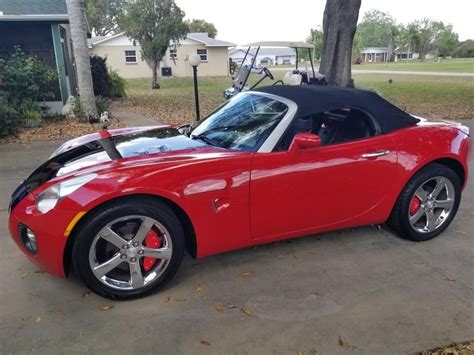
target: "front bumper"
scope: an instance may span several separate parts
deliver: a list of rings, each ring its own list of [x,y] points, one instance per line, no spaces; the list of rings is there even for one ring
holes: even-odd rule
[[[69,224],[79,212],[75,211],[68,211],[60,210],[56,208],[43,215],[37,211],[34,197],[30,192],[11,210],[9,218],[9,230],[13,240],[24,254],[34,263],[47,272],[54,275],[65,277],[64,258],[64,253],[67,241],[65,232]],[[33,231],[36,237],[38,246],[38,250],[36,254],[29,252],[25,247],[21,241],[19,233],[19,224],[22,223]]]

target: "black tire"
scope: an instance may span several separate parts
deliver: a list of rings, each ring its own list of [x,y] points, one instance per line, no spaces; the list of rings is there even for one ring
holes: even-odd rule
[[[143,197],[125,198],[108,204],[94,211],[85,221],[75,235],[75,239],[72,251],[72,258],[74,269],[84,283],[90,290],[99,295],[111,299],[120,300],[135,299],[149,295],[163,288],[173,277],[181,264],[185,247],[185,238],[183,228],[179,220],[171,209],[164,203],[156,199]],[[89,262],[89,251],[96,236],[103,227],[117,218],[125,217],[131,215],[138,215],[150,217],[162,224],[167,230],[172,241],[172,254],[167,266],[158,278],[140,288],[127,290],[116,289],[102,283],[93,273]]]
[[[461,183],[459,178],[456,173],[446,166],[436,163],[432,163],[423,168],[411,178],[400,194],[387,223],[387,225],[403,238],[417,242],[429,240],[437,236],[445,230],[450,225],[458,210],[461,198]],[[411,202],[416,190],[425,182],[431,178],[443,177],[448,179],[453,185],[455,193],[455,197],[454,204],[449,215],[443,223],[438,228],[431,232],[419,232],[413,228],[409,221],[409,210]]]

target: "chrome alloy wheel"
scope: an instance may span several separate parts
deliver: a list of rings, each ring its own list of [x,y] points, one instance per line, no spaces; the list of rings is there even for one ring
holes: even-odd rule
[[[430,233],[441,227],[447,220],[453,209],[455,202],[455,190],[451,181],[447,178],[443,176],[437,176],[426,180],[415,192],[411,200],[408,213],[408,216],[411,227],[416,231],[422,233]]]
[[[92,242],[89,252],[89,264],[93,273],[98,280],[109,287],[122,290],[135,290],[143,287],[155,281],[166,269],[170,261],[173,252],[171,238],[167,229],[155,219],[145,216],[131,215],[113,220],[101,229]]]

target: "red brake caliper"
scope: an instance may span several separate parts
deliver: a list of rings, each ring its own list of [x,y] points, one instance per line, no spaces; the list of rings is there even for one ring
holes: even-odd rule
[[[145,243],[148,248],[160,248],[160,241],[158,235],[152,230],[150,230],[145,238]],[[153,266],[156,263],[157,259],[149,257],[144,257],[143,262],[143,267],[145,271],[149,271]]]
[[[414,196],[410,204],[409,211],[410,215],[413,215],[420,209],[421,205],[421,200],[416,196]]]

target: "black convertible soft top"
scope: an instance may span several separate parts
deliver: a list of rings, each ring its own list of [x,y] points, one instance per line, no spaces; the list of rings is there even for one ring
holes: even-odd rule
[[[291,100],[298,105],[297,117],[304,117],[310,115],[343,107],[350,107],[359,108],[371,114],[379,124],[382,133],[388,133],[406,127],[416,125],[419,120],[390,103],[374,92],[364,90],[334,87],[310,85],[300,85],[296,86],[282,85],[275,85],[258,88],[256,91],[277,95]]]

